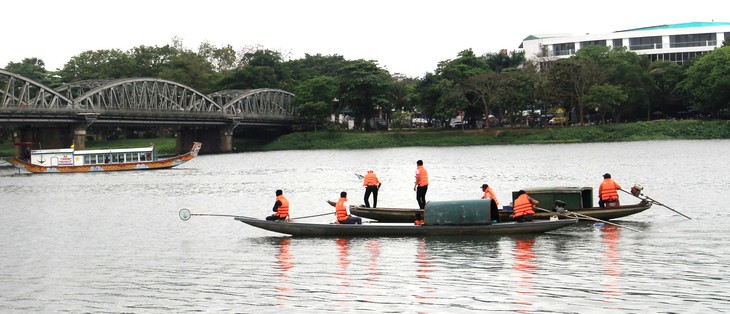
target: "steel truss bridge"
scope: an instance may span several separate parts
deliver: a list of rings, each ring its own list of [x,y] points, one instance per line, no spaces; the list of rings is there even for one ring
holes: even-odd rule
[[[238,126],[291,126],[297,121],[297,115],[291,104],[294,94],[282,90],[270,89],[236,90],[220,91],[210,95],[205,95],[187,86],[171,81],[155,78],[133,78],[113,80],[93,80],[70,83],[54,89],[22,76],[0,69],[0,125],[29,124],[79,123],[81,128],[85,128],[92,124],[146,126],[144,125],[203,127],[207,126],[224,128],[231,132]]]

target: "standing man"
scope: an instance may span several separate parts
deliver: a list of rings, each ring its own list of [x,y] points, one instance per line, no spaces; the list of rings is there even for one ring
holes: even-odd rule
[[[415,182],[414,191],[416,191],[416,198],[420,209],[425,209],[426,201],[425,197],[428,189],[429,180],[428,182],[428,173],[423,166],[423,161],[418,159],[417,164],[417,169],[415,173]]]
[[[517,197],[514,202],[513,213],[512,217],[515,221],[519,222],[532,221],[535,213],[533,206],[539,204],[538,201],[530,197],[524,190],[520,190]]]
[[[274,214],[266,217],[266,220],[272,221],[281,220],[287,220],[289,215],[289,201],[283,195],[282,190],[276,190],[275,195],[276,193],[276,198],[275,203],[273,207]]]
[[[498,200],[495,194],[488,184],[483,184],[481,187],[481,188],[484,193],[482,199],[491,198],[495,203],[498,207],[499,203]]]
[[[349,203],[347,199],[347,193],[343,190],[340,195],[340,198],[336,204],[335,208],[336,212],[335,211],[337,221],[341,224],[362,224],[362,218],[351,215],[350,211],[350,207]]]
[[[621,190],[621,186],[615,182],[611,178],[611,176],[608,172],[603,175],[604,180],[599,187],[599,201],[598,203],[600,208],[604,208],[607,203],[613,201],[618,201],[619,198],[617,190]]]
[[[373,208],[377,208],[377,204],[378,192],[381,185],[377,177],[372,170],[368,170],[366,175],[364,177],[363,185],[367,189],[365,190],[364,199],[365,207],[370,208],[369,198],[371,193],[373,196]]]

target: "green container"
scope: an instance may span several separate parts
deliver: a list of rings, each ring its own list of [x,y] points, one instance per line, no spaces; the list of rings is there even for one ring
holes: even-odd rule
[[[424,211],[424,224],[429,225],[464,225],[487,224],[491,224],[490,209],[490,200],[484,199],[476,199],[474,200],[436,201],[432,201],[428,202]]]
[[[557,199],[565,203],[565,209],[568,210],[580,209],[593,207],[593,191],[592,187],[540,187],[538,188],[526,188],[524,189],[527,194],[534,199],[540,202],[539,207],[547,209],[551,209]],[[518,190],[511,193],[513,201],[517,198]]]

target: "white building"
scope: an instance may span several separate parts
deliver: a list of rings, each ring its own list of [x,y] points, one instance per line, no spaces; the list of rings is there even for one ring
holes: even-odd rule
[[[673,61],[681,65],[697,56],[722,46],[724,39],[730,39],[730,22],[692,22],[686,23],[645,27],[618,31],[606,34],[566,35],[531,35],[524,39],[520,47],[525,54],[525,58],[540,63],[573,56],[580,49],[592,45],[597,45],[615,47],[624,47],[640,55],[647,55],[653,61],[660,60]]]

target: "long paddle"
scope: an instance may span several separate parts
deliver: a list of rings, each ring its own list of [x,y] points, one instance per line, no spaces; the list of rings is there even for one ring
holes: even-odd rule
[[[241,217],[254,219],[256,218],[237,215],[214,214],[210,214],[204,213],[201,214],[197,213],[192,213],[186,208],[182,208],[179,212],[179,216],[181,220],[185,221],[189,220],[192,216],[206,216],[227,217]]]
[[[644,196],[644,198],[641,197],[627,191],[623,189],[619,189],[622,191],[633,196],[638,198],[642,200],[648,200],[652,203],[657,205],[662,206],[673,211],[674,212],[688,219],[693,219],[688,216],[657,201],[643,194],[639,194]]]
[[[571,218],[575,218],[568,215],[569,214],[573,215],[576,217],[578,217],[590,220],[601,222],[607,224],[608,224],[638,232],[642,232],[640,230],[629,227],[624,226],[607,221],[599,219],[589,216],[573,212],[572,212],[565,210],[568,214],[565,214],[556,212],[535,206],[533,208],[546,212],[553,213],[566,217]]]
[[[191,213],[188,209],[184,208],[179,211],[179,216],[181,220],[185,221],[189,220],[191,216],[204,216],[227,217],[240,217],[252,219],[256,219],[256,218],[244,216],[236,215],[217,214],[197,213]],[[328,212],[328,213],[313,215],[301,217],[291,218],[293,220],[298,219],[302,219],[330,215],[334,214],[336,212]]]

